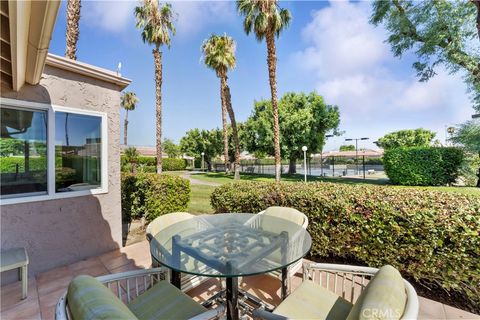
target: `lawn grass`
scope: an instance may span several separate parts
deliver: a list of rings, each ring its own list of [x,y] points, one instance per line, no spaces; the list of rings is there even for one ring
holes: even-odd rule
[[[312,177],[308,176],[308,181],[320,181],[347,184],[362,184],[385,185],[389,185],[388,179],[369,177],[365,180],[357,178],[324,177]],[[480,195],[480,189],[473,187],[450,187],[442,186],[438,187],[430,186],[425,187],[419,186],[396,186],[390,185],[392,187],[401,189],[404,188],[411,188],[428,190],[450,192],[455,192],[465,194]],[[197,174],[191,174],[192,178],[207,182],[213,182],[221,184],[227,183],[233,181],[233,175],[227,175],[223,173],[199,173]],[[274,179],[273,175],[249,174],[242,173],[241,178],[242,181],[273,181]],[[300,182],[304,180],[304,176],[300,174],[296,174],[292,175],[282,175],[282,181],[287,182]]]
[[[187,212],[194,214],[206,214],[213,213],[214,211],[210,204],[210,196],[215,188],[214,186],[203,185],[191,184],[191,196],[188,208],[187,207]]]

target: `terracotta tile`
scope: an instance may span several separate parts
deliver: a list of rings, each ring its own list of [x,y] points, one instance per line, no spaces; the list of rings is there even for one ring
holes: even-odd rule
[[[97,277],[103,275],[109,274],[109,272],[105,267],[104,265],[100,263],[99,265],[93,266],[88,268],[78,269],[80,270],[73,271],[74,277],[78,276],[79,275],[89,275],[93,277]]]
[[[55,306],[50,306],[41,309],[41,314],[42,320],[55,320]]]
[[[110,270],[111,273],[118,273],[128,271],[136,270],[141,268],[137,266],[134,262],[130,262],[128,263],[120,266]]]
[[[66,290],[69,284],[74,277],[74,276],[71,272],[70,274],[47,282],[45,280],[41,281],[37,280],[38,287],[38,292],[40,296],[40,297],[59,290]]]
[[[150,255],[150,249],[149,242],[145,240],[146,241],[139,242],[132,245],[121,248],[120,251],[128,255],[132,254],[145,253],[149,255]]]
[[[103,266],[103,264],[99,258],[97,257],[92,257],[94,258],[85,259],[69,265],[67,266],[69,270],[73,272],[84,269],[96,267],[99,265]]]
[[[240,285],[239,284],[240,289],[244,290],[253,295],[273,306],[277,306],[281,301],[281,283],[279,279],[275,277],[262,275],[245,277],[244,277]]]
[[[39,285],[50,282],[59,278],[61,278],[72,274],[68,266],[64,266],[62,267],[57,268],[41,273],[36,276],[37,281]]]
[[[446,318],[447,319],[473,319],[477,320],[480,319],[480,315],[478,315],[452,307],[447,305],[443,305],[445,310]]]
[[[420,305],[418,319],[426,319],[424,320],[430,319],[428,320],[438,319],[445,320],[446,318],[445,312],[443,306],[444,305],[440,303],[423,297],[419,297],[419,301]]]
[[[40,310],[37,298],[33,299],[28,298],[24,300],[19,304],[7,309],[2,309],[0,313],[0,318],[3,320],[14,320],[18,319],[24,320],[28,319],[28,320],[32,319],[39,320],[41,319]]]
[[[44,318],[44,313],[49,314],[52,309],[54,313],[56,304],[61,297],[66,291],[66,289],[60,289],[58,290],[45,295],[40,294],[39,298],[39,302],[40,308],[42,314],[42,318]]]
[[[132,262],[125,254],[121,254],[121,255],[107,259],[106,259],[102,257],[100,258],[105,267],[111,272],[113,273],[112,270],[128,264]]]
[[[216,278],[212,278],[207,280],[196,287],[192,289],[187,292],[186,293],[196,301],[200,303],[205,301],[212,296],[224,288],[224,286],[222,287],[220,280]]]
[[[28,280],[28,285],[27,298],[23,300],[21,298],[21,281],[15,282],[11,284],[1,287],[1,310],[3,311],[7,310],[11,308],[20,307],[33,301],[38,304],[38,298],[36,281],[34,277],[30,277]]]

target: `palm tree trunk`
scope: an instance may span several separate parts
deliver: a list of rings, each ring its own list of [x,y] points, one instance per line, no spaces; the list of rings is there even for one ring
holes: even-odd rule
[[[223,77],[221,77],[220,86],[221,107],[222,111],[223,136],[224,150],[224,157],[225,173],[228,174],[229,170],[228,140],[227,116],[227,110],[226,101],[224,93],[225,92],[224,88],[226,84],[226,81],[224,81]]]
[[[125,112],[126,111],[124,123],[124,145],[127,146],[127,142],[128,128],[128,111],[126,108]]]
[[[162,65],[161,61],[162,55],[157,46],[152,52],[154,56],[155,68],[155,73],[156,95],[156,141],[157,169],[157,173],[162,173],[162,98],[161,94],[162,78]]]
[[[79,24],[81,5],[81,0],[67,0],[67,21],[66,44],[66,51],[65,56],[70,59],[77,60],[76,54],[77,44],[79,37]]]
[[[234,111],[231,102],[231,96],[229,87],[227,83],[227,76],[225,75],[222,79],[222,83],[224,83],[224,95],[225,103],[229,116],[232,128],[233,140],[234,140],[235,148],[234,177],[235,181],[240,179],[240,146],[237,127]]]
[[[275,169],[275,178],[278,183],[280,181],[281,173],[280,139],[279,117],[278,108],[277,94],[276,71],[276,54],[275,41],[273,32],[269,31],[266,35],[267,50],[268,54],[267,62],[268,66],[272,105],[273,119],[274,143]]]

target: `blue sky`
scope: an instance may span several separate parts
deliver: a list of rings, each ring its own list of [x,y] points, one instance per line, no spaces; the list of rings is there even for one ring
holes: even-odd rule
[[[376,28],[369,24],[370,6],[369,2],[319,1],[284,1],[279,4],[291,10],[293,18],[291,25],[277,40],[278,69],[277,74],[279,95],[289,91],[315,91],[324,96],[327,103],[339,105],[341,115],[341,130],[345,131],[345,136],[332,138],[326,143],[325,150],[337,149],[346,138],[367,137],[374,141],[386,133],[400,129],[421,127],[436,131],[438,139],[443,142],[445,138],[445,127],[466,121],[473,112],[460,74],[450,75],[440,69],[437,76],[426,83],[419,83],[412,68],[413,56],[408,54],[401,59],[393,57],[385,40],[387,36],[382,27]],[[219,82],[214,73],[201,63],[200,45],[212,33],[227,33],[237,41],[237,68],[230,73],[229,80],[237,121],[243,121],[250,115],[254,100],[270,97],[266,60],[266,45],[255,40],[254,36],[245,36],[242,26],[242,18],[236,14],[234,1],[172,1],[174,9],[178,14],[177,31],[170,49],[163,48],[163,130],[164,136],[178,142],[187,130],[195,127],[209,129],[221,126]],[[152,47],[142,43],[139,30],[135,28],[133,9],[137,3],[133,1],[89,1],[83,0],[77,56],[78,60],[112,70],[116,69],[118,62],[122,63],[122,75],[133,80],[127,90],[136,92],[140,100],[137,110],[129,114],[129,145],[155,145],[155,90]],[[50,47],[50,52],[63,56],[65,49],[65,2],[62,2]],[[370,141],[361,146],[374,147]]]

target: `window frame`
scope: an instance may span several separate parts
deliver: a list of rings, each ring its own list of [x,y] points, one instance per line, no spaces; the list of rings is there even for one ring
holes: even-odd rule
[[[59,199],[102,194],[108,193],[108,186],[109,184],[108,177],[108,120],[107,113],[70,107],[13,99],[5,98],[1,97],[0,102],[1,106],[34,111],[47,111],[47,194],[37,195],[32,195],[24,194],[21,196],[12,195],[11,197],[0,199],[0,205],[5,205]],[[59,192],[55,191],[55,112],[65,112],[75,114],[100,117],[101,121],[101,139],[102,143],[101,150],[101,187],[94,189],[77,191]]]

